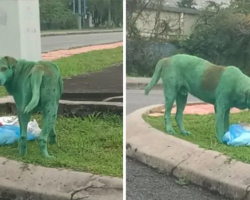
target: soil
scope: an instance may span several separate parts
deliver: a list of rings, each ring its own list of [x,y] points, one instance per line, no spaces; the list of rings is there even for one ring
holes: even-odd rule
[[[124,64],[120,63],[104,69],[103,71],[81,75],[65,79],[64,80],[64,93],[61,99],[73,100],[94,101],[101,101],[107,98],[117,96],[123,96],[123,65]]]

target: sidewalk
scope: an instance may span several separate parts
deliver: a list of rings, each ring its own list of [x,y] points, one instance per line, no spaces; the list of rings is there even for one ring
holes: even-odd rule
[[[91,174],[90,173],[78,172],[64,169],[48,168],[19,162],[0,157],[0,165],[1,169],[0,174],[1,179],[0,186],[0,199],[9,200],[20,199],[49,200],[74,200],[78,199],[93,200],[93,199],[100,200],[122,200],[123,182],[121,178],[110,177]]]
[[[186,105],[184,112],[184,114],[195,114],[202,115],[213,114],[214,112],[214,106],[211,104],[209,104],[201,102],[202,103],[190,103]],[[148,114],[148,116],[156,117],[163,116],[165,112],[165,107],[164,105],[156,108],[153,108]],[[232,108],[230,112],[231,113],[237,113],[242,111],[236,108]],[[174,114],[176,113],[176,107],[175,105],[172,109],[171,113]]]
[[[104,33],[121,32],[123,32],[123,29],[121,28],[115,28],[113,29],[96,29],[80,30],[66,30],[50,31],[41,31],[41,37],[52,36],[62,35],[66,35],[83,34],[87,34]]]
[[[88,46],[79,48],[64,50],[60,50],[44,53],[42,53],[42,59],[45,60],[54,60],[59,59],[63,57],[68,57],[73,55],[78,54],[95,50],[99,50],[110,49],[116,48],[122,46],[123,46],[123,42],[117,42],[115,43],[99,45]]]

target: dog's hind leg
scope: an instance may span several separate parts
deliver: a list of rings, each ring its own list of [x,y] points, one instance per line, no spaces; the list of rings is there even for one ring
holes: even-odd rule
[[[222,143],[223,136],[225,133],[225,123],[227,116],[226,116],[228,108],[227,110],[223,105],[218,105],[217,103],[216,108],[216,134],[218,141]]]
[[[19,145],[18,145],[20,157],[21,156],[23,157],[27,152],[27,127],[28,123],[30,120],[31,114],[29,113],[25,113],[24,115],[23,111],[18,111],[18,115],[20,126],[20,134],[21,132],[20,136]]]
[[[190,132],[185,130],[183,123],[183,111],[184,111],[187,100],[188,94],[186,93],[187,94],[182,94],[180,91],[177,95],[176,100],[177,107],[177,111],[175,117],[177,124],[183,135],[188,135],[192,134]]]
[[[174,102],[176,97],[176,93],[174,89],[173,90],[171,89],[167,86],[164,87],[165,104],[165,115],[166,131],[167,133],[172,134],[173,134],[174,136],[175,132],[172,126],[171,119],[171,112],[173,105]]]
[[[56,144],[57,142],[57,138],[56,133],[54,125],[53,127],[49,134],[49,142],[52,144]]]
[[[42,111],[43,117],[43,121],[42,130],[41,134],[39,138],[40,147],[42,155],[46,158],[54,158],[54,157],[49,155],[48,153],[47,146],[48,136],[54,133],[54,127],[57,115],[57,105],[55,104],[51,104],[50,106],[46,105],[44,106]],[[55,136],[57,135],[52,135]]]
[[[225,112],[224,126],[224,133],[226,133],[228,131],[229,127],[229,121],[230,109],[227,109]]]

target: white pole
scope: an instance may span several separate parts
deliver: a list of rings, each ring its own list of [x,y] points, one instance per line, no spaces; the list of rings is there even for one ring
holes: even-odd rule
[[[40,23],[39,4],[39,0],[1,0],[0,7],[0,56],[11,56],[17,59],[25,59],[35,61],[41,60],[41,42]]]
[[[80,31],[82,28],[82,9],[81,0],[78,0],[78,27]]]

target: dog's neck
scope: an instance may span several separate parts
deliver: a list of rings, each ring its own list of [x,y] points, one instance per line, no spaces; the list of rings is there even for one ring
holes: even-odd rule
[[[11,94],[17,89],[17,91],[20,86],[21,85],[16,84],[16,81],[21,78],[25,78],[23,77],[23,73],[24,71],[29,72],[34,66],[36,62],[28,62],[24,60],[19,60],[16,65],[13,66],[11,74],[9,74],[8,78],[5,83],[4,85],[7,91]]]

